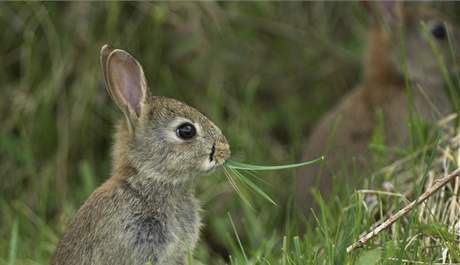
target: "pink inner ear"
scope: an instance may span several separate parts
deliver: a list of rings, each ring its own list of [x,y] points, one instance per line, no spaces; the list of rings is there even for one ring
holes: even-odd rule
[[[140,67],[133,58],[129,58],[127,55],[121,54],[113,54],[110,63],[110,74],[112,78],[114,87],[118,95],[122,100],[130,108],[138,115],[140,114],[141,101],[143,97],[144,85],[143,80],[143,76]]]
[[[140,113],[140,103],[142,99],[142,82],[139,77],[140,73],[136,71],[131,72],[133,73],[121,73],[121,75],[126,75],[122,79],[123,84],[121,87],[121,91],[125,100],[129,105],[136,113],[138,116]]]

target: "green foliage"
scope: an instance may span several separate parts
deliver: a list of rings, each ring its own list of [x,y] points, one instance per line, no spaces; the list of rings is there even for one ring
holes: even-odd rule
[[[377,265],[381,255],[379,249],[373,249],[364,252],[360,255],[356,263],[358,265]]]
[[[11,239],[9,247],[10,250],[9,255],[8,264],[10,265],[14,265],[16,262],[17,253],[18,245],[18,224],[17,219],[13,224],[11,235]]]

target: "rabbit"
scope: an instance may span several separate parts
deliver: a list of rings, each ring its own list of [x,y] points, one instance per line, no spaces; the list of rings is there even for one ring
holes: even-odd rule
[[[419,4],[410,4],[394,1],[384,1],[380,2],[366,3],[373,18],[372,26],[369,32],[367,53],[363,64],[364,74],[362,81],[338,102],[336,106],[322,117],[312,131],[305,145],[303,159],[309,160],[326,155],[323,163],[301,169],[297,172],[295,197],[297,206],[301,208],[302,213],[308,214],[309,208],[314,206],[309,188],[316,187],[325,199],[331,191],[333,183],[333,175],[344,176],[353,172],[364,175],[371,170],[368,147],[376,127],[379,123],[378,114],[383,114],[383,128],[385,145],[392,147],[401,147],[408,143],[409,132],[407,127],[409,112],[405,74],[413,95],[414,109],[419,118],[428,123],[432,123],[452,112],[453,108],[444,86],[444,79],[429,40],[438,48],[445,59],[451,58],[448,37],[454,39],[458,34],[453,25],[439,12],[427,6]],[[455,68],[453,61],[446,61],[447,68],[454,72]],[[352,188],[359,179],[347,179]],[[406,70],[400,61],[406,56]],[[403,36],[407,53],[405,53],[401,36]]]
[[[223,164],[230,156],[229,144],[219,128],[197,110],[175,99],[149,95],[147,85],[142,67],[135,58],[125,51],[105,45],[101,50],[101,63],[108,93],[124,115],[117,127],[113,152],[112,176],[92,193],[88,199],[78,211],[74,220],[68,227],[56,249],[52,261],[54,265],[124,264],[135,265],[153,264],[158,265],[181,265],[198,240],[200,227],[199,204],[194,195],[194,182],[198,176],[208,174]]]

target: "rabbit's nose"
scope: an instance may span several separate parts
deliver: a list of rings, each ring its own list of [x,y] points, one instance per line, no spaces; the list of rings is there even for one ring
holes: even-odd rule
[[[218,164],[222,164],[229,158],[231,153],[230,151],[230,147],[228,143],[224,137],[224,141],[220,141],[215,144],[215,151],[214,149],[216,161]]]

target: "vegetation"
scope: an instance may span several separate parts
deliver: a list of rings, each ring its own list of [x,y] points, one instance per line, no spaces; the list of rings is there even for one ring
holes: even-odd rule
[[[315,122],[359,80],[367,26],[367,13],[359,3],[204,2],[144,3],[32,3],[0,3],[0,23],[1,27],[0,60],[3,69],[0,77],[0,264],[48,264],[55,247],[67,224],[90,193],[110,175],[110,152],[114,123],[122,116],[106,94],[99,62],[99,50],[105,42],[129,51],[143,64],[152,94],[173,97],[190,104],[209,116],[224,132],[231,144],[232,160],[264,165],[293,164],[300,161],[303,143]],[[205,264],[405,264],[418,261],[430,264],[443,261],[443,252],[448,250],[447,262],[460,262],[458,231],[453,231],[458,211],[455,203],[440,195],[424,208],[410,214],[361,250],[346,254],[346,247],[378,221],[416,197],[439,174],[445,174],[457,166],[457,151],[455,123],[450,122],[428,127],[415,120],[407,126],[418,129],[410,147],[396,152],[402,160],[379,171],[365,182],[362,188],[382,190],[382,183],[393,183],[397,188],[395,193],[354,191],[347,186],[347,177],[337,178],[331,200],[325,200],[312,188],[319,206],[307,218],[299,218],[290,201],[296,170],[251,172],[238,176],[242,169],[236,164],[228,168],[244,190],[236,193],[223,171],[201,178],[197,190],[203,206],[206,226],[230,252],[228,260],[217,255],[201,241],[192,258]],[[385,153],[394,151],[382,146],[381,136],[377,131],[370,148],[376,152],[373,158],[379,166],[386,166]],[[458,183],[443,190],[443,194],[456,194]],[[447,8],[453,13],[459,8]],[[458,85],[455,79],[449,87]]]

